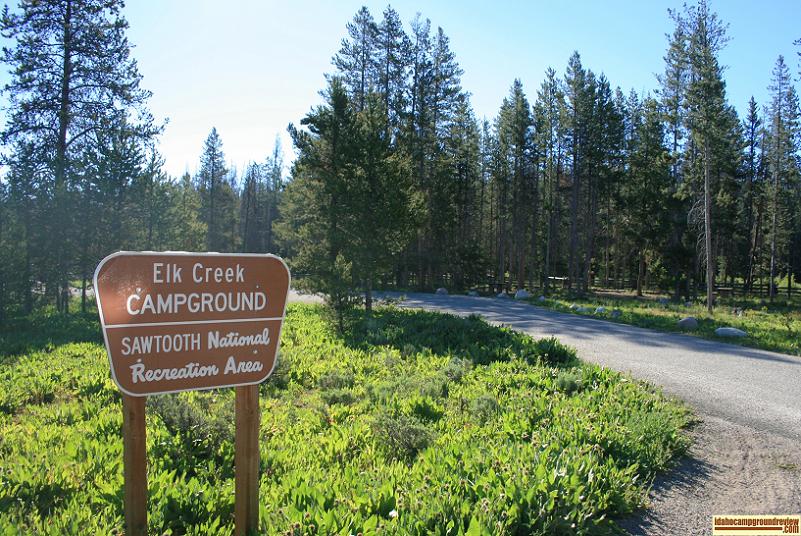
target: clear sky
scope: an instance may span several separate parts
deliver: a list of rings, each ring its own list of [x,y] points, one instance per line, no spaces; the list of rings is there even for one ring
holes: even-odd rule
[[[250,160],[262,161],[271,151],[277,134],[282,138],[287,162],[293,157],[286,124],[299,121],[310,108],[321,101],[318,92],[325,86],[324,73],[332,71],[330,61],[346,32],[345,25],[363,3],[378,20],[387,3],[341,0],[324,2],[245,0],[226,2],[206,0],[129,0],[124,12],[131,26],[129,34],[146,88],[154,93],[149,105],[157,118],[170,118],[160,144],[169,174],[176,175],[196,171],[203,142],[213,126],[219,130],[228,161],[241,171]],[[681,7],[681,0],[595,0],[510,2],[479,0],[441,2],[401,0],[391,3],[407,24],[418,11],[450,37],[452,50],[464,71],[463,87],[472,94],[472,104],[479,118],[494,116],[515,77],[521,79],[530,101],[534,100],[545,69],[551,65],[562,75],[571,52],[578,49],[586,67],[605,73],[612,85],[647,93],[656,87],[655,73],[662,71],[667,33],[673,29],[666,9]],[[765,103],[772,67],[778,55],[782,53],[797,78],[799,66],[794,40],[801,37],[801,0],[713,0],[711,6],[729,26],[730,43],[720,56],[725,66],[729,101],[742,111],[751,95]]]

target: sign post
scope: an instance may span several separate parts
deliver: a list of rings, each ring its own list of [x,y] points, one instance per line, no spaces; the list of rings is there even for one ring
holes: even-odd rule
[[[146,536],[147,530],[147,517],[146,513],[147,493],[146,431],[145,424],[145,398],[130,396],[123,393],[123,447],[124,469],[124,513],[126,528],[126,536]]]
[[[113,379],[123,393],[123,421],[126,535],[146,535],[146,495],[145,396],[192,390],[236,387],[235,490],[235,535],[246,535],[258,529],[259,425],[258,384],[267,379],[275,365],[290,279],[289,269],[279,257],[261,254],[119,252],[106,257],[97,267],[94,278],[98,308]]]

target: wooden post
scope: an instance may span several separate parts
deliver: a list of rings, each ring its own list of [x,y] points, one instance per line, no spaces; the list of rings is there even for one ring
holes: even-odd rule
[[[125,536],[147,536],[147,476],[145,410],[146,397],[134,397],[123,394],[123,422],[124,502]]]
[[[259,385],[254,385],[236,387],[236,400],[235,463],[235,536],[248,536],[257,532],[258,528],[259,481],[259,467],[260,463],[259,450]]]

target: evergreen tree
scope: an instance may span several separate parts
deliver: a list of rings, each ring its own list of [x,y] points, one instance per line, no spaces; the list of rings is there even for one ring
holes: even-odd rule
[[[139,87],[141,78],[135,62],[130,56],[131,46],[126,38],[127,23],[120,13],[122,0],[21,0],[17,10],[13,12],[6,6],[3,11],[1,24],[3,37],[12,41],[12,46],[3,49],[3,61],[11,68],[11,79],[3,88],[9,102],[9,111],[2,137],[4,143],[17,147],[32,145],[38,161],[47,168],[48,197],[40,202],[49,204],[50,224],[40,228],[47,240],[53,268],[47,281],[49,287],[58,287],[57,304],[61,312],[68,309],[68,285],[75,263],[73,256],[74,221],[72,217],[77,191],[79,159],[107,131],[124,125],[145,141],[159,132],[144,106],[150,94]],[[7,163],[12,165],[20,160],[13,155]]]
[[[697,220],[703,221],[703,243],[702,250],[706,268],[707,310],[712,313],[714,301],[715,275],[716,262],[713,241],[713,224],[714,168],[725,134],[723,127],[727,109],[725,98],[725,83],[722,78],[722,69],[718,61],[717,54],[726,41],[725,27],[715,13],[711,12],[705,0],[701,0],[697,6],[687,9],[688,40],[688,60],[690,68],[690,80],[687,90],[688,116],[689,131],[699,156],[693,171],[703,185]]]
[[[769,296],[772,301],[777,291],[774,282],[779,270],[782,257],[786,258],[788,281],[788,295],[790,286],[789,262],[790,252],[786,250],[791,243],[792,219],[799,207],[792,205],[798,182],[799,118],[799,101],[792,83],[791,75],[783,57],[779,56],[773,71],[773,77],[769,89],[772,95],[767,128],[769,132],[766,158],[770,176],[770,201],[770,285]],[[786,257],[782,251],[787,251]]]
[[[745,269],[744,282],[746,291],[750,291],[753,283],[760,233],[762,217],[764,209],[764,186],[760,180],[760,159],[762,122],[755,99],[752,96],[749,102],[747,116],[743,125],[746,143],[744,160],[745,176],[741,198],[742,206],[740,217],[741,223],[744,227],[743,232],[747,239],[744,245],[746,252],[742,265]]]
[[[498,186],[498,216],[500,220],[498,236],[498,265],[497,276],[499,284],[504,284],[506,270],[515,276],[517,288],[524,288],[529,257],[537,250],[531,247],[533,227],[531,223],[537,219],[537,205],[539,198],[537,188],[536,149],[533,136],[533,120],[530,106],[519,80],[515,80],[508,97],[504,99],[496,124],[498,142],[494,178]]]
[[[343,39],[341,49],[331,61],[343,78],[343,82],[348,89],[351,98],[359,110],[364,108],[367,93],[372,90],[378,81],[376,77],[377,51],[379,46],[378,37],[379,31],[374,19],[367,8],[363,5],[354,17],[353,21],[347,24],[348,39]],[[390,62],[394,60],[390,51]]]
[[[189,173],[185,173],[177,182],[168,186],[170,200],[166,220],[172,223],[168,227],[169,237],[167,241],[172,249],[184,251],[201,251],[206,247],[208,231],[207,225],[202,218],[202,201],[200,193],[196,187]]]
[[[581,217],[582,213],[580,201],[583,196],[582,182],[585,173],[588,129],[592,109],[593,77],[583,68],[578,52],[574,52],[569,61],[564,82],[567,111],[566,116],[566,151],[570,164],[571,189],[569,210],[570,218],[570,226],[568,268],[568,282],[571,289],[579,280],[579,229],[582,222]]]
[[[391,140],[395,141],[400,135],[405,120],[407,99],[407,80],[411,59],[411,42],[404,31],[399,15],[393,8],[387,7],[384,12],[382,21],[377,29],[376,42],[377,53],[376,66],[377,91],[383,96],[383,104],[386,111],[386,128]]]
[[[234,173],[227,169],[221,139],[215,127],[212,130],[204,143],[204,148],[201,158],[201,166],[196,179],[202,202],[201,209],[207,229],[206,250],[219,252],[236,251],[238,240],[237,218],[238,200],[235,188]]]
[[[289,130],[298,154],[292,168],[292,179],[286,188],[281,207],[282,218],[276,229],[282,248],[288,253],[290,265],[293,271],[304,275],[300,282],[303,289],[323,294],[329,306],[335,311],[339,328],[343,328],[345,310],[356,302],[356,298],[352,260],[347,257],[347,179],[353,165],[354,153],[353,141],[356,137],[355,115],[342,79],[333,76],[324,95],[325,103],[311,110],[300,123],[309,130],[299,130],[291,124]]]
[[[627,208],[626,229],[630,239],[635,244],[637,261],[637,295],[642,296],[645,280],[648,274],[649,264],[657,260],[666,245],[668,235],[667,228],[670,224],[669,211],[671,207],[667,202],[671,195],[672,185],[670,152],[664,144],[664,132],[661,111],[657,101],[649,97],[644,100],[634,126],[635,133],[629,161],[630,173],[623,200]]]
[[[554,70],[550,67],[546,72],[534,106],[535,138],[537,145],[543,189],[541,196],[545,221],[545,238],[542,281],[544,292],[548,293],[553,260],[558,257],[558,250],[561,208],[561,197],[559,185],[560,176],[563,172],[564,154],[564,124],[563,116],[565,109],[564,97]]]

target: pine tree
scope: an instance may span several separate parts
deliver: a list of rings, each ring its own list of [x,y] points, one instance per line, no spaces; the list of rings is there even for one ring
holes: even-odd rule
[[[292,179],[286,188],[281,207],[282,218],[276,229],[282,248],[288,253],[291,270],[305,275],[300,284],[306,290],[323,294],[328,304],[336,314],[338,326],[342,330],[345,310],[355,304],[356,298],[352,260],[347,258],[347,183],[354,157],[356,133],[354,112],[342,79],[332,76],[325,94],[325,103],[313,109],[300,123],[309,130],[299,130],[291,124],[289,130],[298,154],[292,168]]]
[[[242,250],[246,252],[262,252],[261,227],[266,223],[260,220],[264,209],[266,186],[264,180],[262,166],[250,162],[244,175],[241,195],[240,210],[240,227]]]
[[[769,89],[772,95],[768,127],[769,132],[767,152],[767,162],[771,178],[770,195],[770,288],[769,295],[772,302],[776,294],[775,281],[783,254],[781,250],[790,246],[791,220],[794,210],[787,202],[792,200],[799,173],[797,157],[799,146],[799,102],[792,83],[791,75],[783,57],[779,56],[773,71],[773,77]],[[791,282],[788,268],[788,295]],[[789,251],[786,257],[789,261]]]
[[[171,201],[167,210],[167,221],[172,222],[168,229],[170,233],[167,241],[170,245],[170,249],[185,251],[201,251],[206,247],[208,231],[207,225],[202,218],[202,202],[201,195],[194,183],[189,173],[185,173],[178,181],[169,187]]]
[[[78,158],[105,132],[125,124],[144,140],[152,138],[158,131],[144,106],[150,94],[139,87],[141,78],[135,62],[130,56],[131,47],[125,34],[129,25],[120,13],[122,0],[22,0],[14,13],[6,5],[2,15],[2,35],[14,43],[3,51],[3,60],[11,69],[11,79],[3,89],[9,100],[9,111],[2,135],[3,143],[18,147],[17,143],[32,144],[41,163],[47,168],[50,198],[42,201],[50,204],[51,224],[43,230],[48,240],[54,279],[48,279],[48,284],[58,287],[57,304],[61,312],[68,309],[68,284],[74,264],[72,256],[74,228],[70,200],[75,198]],[[9,164],[19,160],[12,156]]]
[[[405,32],[398,13],[388,6],[383,13],[383,18],[377,29],[376,42],[377,53],[376,66],[377,91],[383,96],[383,104],[386,111],[386,126],[387,132],[393,142],[400,136],[406,113],[407,93],[407,78],[411,60],[411,42]]]
[[[753,284],[759,236],[764,203],[762,199],[764,188],[760,180],[760,159],[762,122],[756,101],[752,96],[749,102],[747,116],[744,122],[743,127],[746,142],[744,191],[741,197],[743,205],[741,213],[741,222],[744,227],[744,233],[747,238],[745,245],[747,249],[744,262],[745,272],[744,283],[746,291],[750,291]]]
[[[564,126],[563,115],[565,108],[564,97],[554,70],[550,67],[546,72],[534,106],[535,137],[539,159],[543,187],[542,200],[546,223],[543,269],[543,289],[547,295],[549,288],[552,264],[558,253],[556,246],[558,242],[561,197],[559,190],[559,178],[562,171],[564,156]]]
[[[367,7],[363,6],[354,17],[353,21],[347,24],[347,28],[349,39],[343,39],[341,49],[333,59],[332,63],[340,73],[353,101],[359,110],[364,108],[367,93],[372,90],[378,81],[376,77],[376,53],[378,46],[378,28]]]
[[[725,100],[725,84],[722,78],[722,70],[716,56],[726,41],[726,29],[715,13],[711,12],[705,0],[701,0],[697,7],[688,8],[687,22],[689,26],[688,60],[690,67],[690,81],[687,88],[688,120],[690,133],[699,153],[700,160],[695,171],[701,178],[703,186],[702,193],[703,209],[698,211],[703,221],[703,250],[706,268],[707,308],[711,315],[713,310],[714,298],[716,258],[713,242],[713,225],[712,216],[714,189],[713,167],[724,133],[721,127],[727,108]]]
[[[566,119],[567,123],[566,138],[567,152],[570,163],[571,189],[569,213],[570,217],[570,225],[568,271],[568,282],[571,289],[579,282],[579,232],[581,212],[580,201],[583,195],[582,183],[586,165],[585,156],[587,149],[587,131],[591,109],[592,93],[591,78],[588,72],[583,68],[578,52],[574,52],[569,60],[564,82],[564,91],[566,99],[567,111]]]
[[[508,97],[504,99],[496,124],[498,142],[495,171],[495,179],[498,184],[498,210],[502,223],[499,228],[498,239],[498,283],[503,284],[506,270],[515,276],[517,288],[524,288],[529,255],[535,253],[531,249],[532,235],[532,221],[536,221],[539,197],[537,188],[536,149],[533,136],[533,120],[530,106],[519,80],[515,80]]]
[[[670,197],[672,185],[670,152],[664,144],[664,134],[661,111],[657,101],[649,97],[644,100],[634,126],[635,133],[629,161],[630,171],[629,179],[624,192],[624,203],[627,208],[626,229],[631,241],[635,244],[638,268],[636,289],[638,297],[642,295],[649,262],[658,258],[665,245],[668,235],[667,228],[670,224],[669,213],[670,207],[667,201]]]
[[[196,179],[197,185],[201,195],[203,220],[207,228],[207,235],[206,246],[207,251],[214,251],[223,252],[236,250],[238,239],[237,218],[238,200],[234,182],[235,173],[227,169],[221,139],[215,127],[211,131],[204,144],[204,148],[201,157],[201,166]]]

